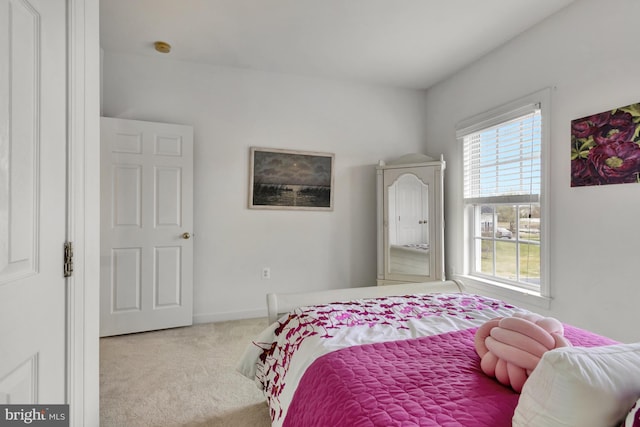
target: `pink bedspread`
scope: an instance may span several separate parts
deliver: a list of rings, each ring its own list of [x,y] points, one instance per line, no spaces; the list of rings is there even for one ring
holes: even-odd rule
[[[520,395],[483,374],[480,368],[480,360],[475,351],[473,341],[476,328],[408,340],[395,341],[349,347],[326,354],[315,360],[303,375],[289,408],[284,424],[291,427],[320,426],[388,427],[395,426],[489,426],[494,427],[509,426]],[[587,347],[614,344],[614,341],[565,324],[565,335],[574,345]]]

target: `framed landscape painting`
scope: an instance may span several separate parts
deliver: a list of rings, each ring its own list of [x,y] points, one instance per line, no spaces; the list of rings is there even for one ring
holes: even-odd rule
[[[251,147],[250,152],[250,172],[249,207],[256,209],[322,210],[333,210],[334,154],[317,152]]]
[[[640,183],[640,102],[571,121],[571,187],[627,183]]]

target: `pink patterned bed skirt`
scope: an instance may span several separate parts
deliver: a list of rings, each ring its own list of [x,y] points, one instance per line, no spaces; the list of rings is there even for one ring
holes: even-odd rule
[[[305,372],[296,391],[283,426],[297,427],[310,426],[352,426],[356,427],[427,426],[489,426],[493,427],[510,426],[519,395],[483,373],[480,368],[480,360],[474,349],[475,328],[415,339],[378,343],[345,348],[320,356]],[[588,347],[615,344],[612,340],[565,324],[565,336],[576,346]]]

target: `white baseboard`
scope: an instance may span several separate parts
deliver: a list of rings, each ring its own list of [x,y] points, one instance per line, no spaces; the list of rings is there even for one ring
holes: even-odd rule
[[[238,311],[231,312],[213,313],[193,314],[193,324],[211,323],[235,320],[239,320],[253,318],[267,317],[267,310],[266,309],[261,309]]]

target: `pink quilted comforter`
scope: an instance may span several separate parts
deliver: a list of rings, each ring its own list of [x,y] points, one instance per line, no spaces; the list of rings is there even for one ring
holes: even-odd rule
[[[481,373],[472,338],[476,328],[492,318],[510,316],[523,310],[505,302],[477,295],[456,293],[412,295],[357,300],[298,308],[264,330],[247,348],[237,367],[244,376],[253,380],[264,393],[268,403],[273,426],[338,426],[449,425],[490,426],[509,425],[517,397],[507,388]],[[610,342],[567,326],[567,337],[577,345],[593,345]]]
[[[480,368],[480,361],[474,349],[474,334],[477,327],[453,332],[413,339],[362,345],[341,349],[321,356],[310,365],[302,377],[289,407],[284,426],[298,427],[307,426],[378,426],[382,427],[401,426],[510,426],[519,395],[483,373]],[[565,335],[573,344],[586,347],[613,344],[612,340],[566,325]]]

